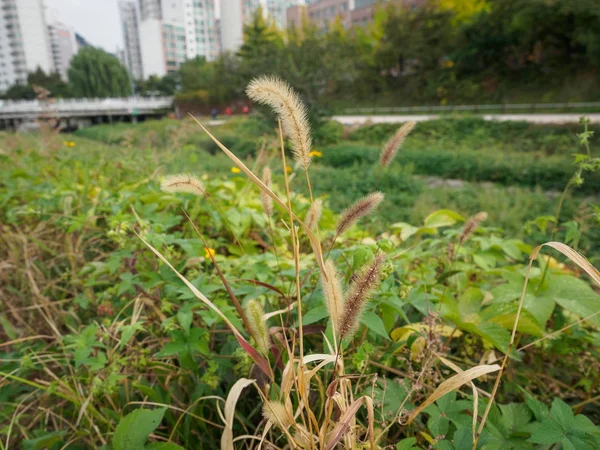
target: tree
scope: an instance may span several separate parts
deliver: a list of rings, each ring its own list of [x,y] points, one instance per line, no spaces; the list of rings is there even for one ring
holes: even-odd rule
[[[46,74],[39,66],[35,71],[28,74],[26,84],[15,84],[8,89],[2,97],[10,100],[31,100],[36,98],[36,94],[34,90],[34,86],[39,86],[49,91],[51,97],[60,98],[70,97],[71,93],[69,85],[63,81],[58,73],[54,73]]]
[[[68,72],[74,95],[78,97],[98,98],[113,97],[122,97],[131,95],[131,82],[128,74],[125,68],[116,57],[100,49],[92,47],[87,47],[80,50],[73,58]]]
[[[159,77],[155,75],[150,76],[147,80],[140,80],[136,82],[136,94],[144,96],[160,95],[163,96],[174,96],[180,88],[181,80],[181,75],[178,71],[173,73],[169,73],[163,77]]]

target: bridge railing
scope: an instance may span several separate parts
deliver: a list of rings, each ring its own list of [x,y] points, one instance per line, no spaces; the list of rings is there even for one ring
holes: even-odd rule
[[[35,100],[0,101],[0,114],[21,113],[35,113],[50,110],[59,112],[68,111],[89,111],[128,110],[139,109],[143,110],[167,108],[172,104],[173,97],[131,97],[127,98],[118,98],[90,99],[86,98],[74,99],[60,99],[50,102]]]

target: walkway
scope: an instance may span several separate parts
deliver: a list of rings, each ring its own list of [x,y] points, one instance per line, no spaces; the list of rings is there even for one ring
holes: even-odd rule
[[[549,124],[578,123],[581,116],[584,115],[590,119],[592,123],[600,123],[600,114],[596,113],[588,114],[567,113],[561,114],[487,114],[475,116],[492,121],[524,121],[532,123]],[[433,120],[447,116],[436,114],[419,114],[417,115],[355,115],[333,116],[332,119],[346,125],[358,125],[368,122],[376,124],[381,123],[400,123],[410,121],[416,122]]]

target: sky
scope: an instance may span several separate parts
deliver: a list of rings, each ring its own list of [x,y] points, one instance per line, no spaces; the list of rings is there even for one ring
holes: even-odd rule
[[[123,49],[124,48],[117,4],[117,0],[44,0],[50,10],[56,10],[57,19],[62,22],[74,28],[76,32],[83,36],[90,44],[100,47],[109,52],[114,53],[117,48]]]

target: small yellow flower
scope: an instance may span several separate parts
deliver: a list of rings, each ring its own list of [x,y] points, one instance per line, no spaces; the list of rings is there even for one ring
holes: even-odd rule
[[[286,173],[291,174],[293,170],[291,166],[287,165],[289,166],[286,166]]]
[[[232,173],[237,174],[241,172],[241,170],[240,169],[236,167],[232,167],[231,170]]]
[[[309,156],[314,157],[322,157],[322,152],[317,150],[314,150],[309,153]]]
[[[63,145],[68,147],[70,142],[68,141],[63,141]]]
[[[205,258],[208,259],[212,256],[214,256],[216,253],[215,249],[211,248],[206,248],[206,246],[204,250],[205,252]]]

